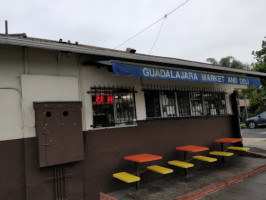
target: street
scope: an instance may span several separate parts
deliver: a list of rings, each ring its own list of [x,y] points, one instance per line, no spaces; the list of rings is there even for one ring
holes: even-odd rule
[[[250,151],[253,152],[266,155],[266,129],[265,127],[263,128],[250,129],[248,128],[242,128],[241,131],[243,139],[244,139],[243,144],[246,147],[250,147]]]

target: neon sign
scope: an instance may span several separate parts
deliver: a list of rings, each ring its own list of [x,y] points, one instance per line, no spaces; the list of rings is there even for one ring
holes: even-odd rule
[[[93,104],[113,104],[113,96],[111,95],[95,95],[95,101],[93,101]]]

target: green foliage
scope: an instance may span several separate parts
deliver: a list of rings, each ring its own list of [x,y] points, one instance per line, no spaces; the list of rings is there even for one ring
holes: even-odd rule
[[[214,65],[219,65],[219,63],[215,60],[217,59],[211,58],[207,58],[206,61]]]
[[[222,66],[227,67],[231,67],[232,66],[231,63],[234,59],[235,61],[234,57],[230,56],[226,56],[228,57],[221,58],[219,64]]]
[[[248,109],[249,117],[254,116],[266,110],[266,107],[264,101],[266,101],[266,79],[261,79],[262,87],[263,88],[248,86],[248,88],[243,90],[239,92],[239,98],[241,99],[246,98],[250,100],[250,105]],[[240,69],[250,70],[249,64],[245,64],[231,56],[229,56],[221,58],[219,62],[216,59],[212,58],[208,58],[206,61],[214,65],[220,65],[220,66],[233,68]],[[253,68],[252,70],[254,71],[266,73],[266,41],[262,41],[262,49],[258,51],[253,51],[252,54],[256,60],[256,61],[257,62],[252,64]],[[244,110],[242,114],[241,112],[241,116],[244,120],[246,118]]]
[[[249,109],[248,109],[250,114],[255,115],[259,114],[260,113],[264,110],[264,105],[263,98],[265,95],[265,91],[263,90],[259,90],[259,89],[257,90],[253,90],[251,94],[250,103]]]
[[[251,117],[252,116],[256,115],[264,111],[265,111],[266,107],[264,101],[266,100],[264,100],[266,96],[266,80],[261,78],[262,88],[247,87],[249,88],[241,91],[242,98],[245,97],[250,99],[250,105],[248,110]],[[262,72],[266,73],[266,52],[265,41],[263,41],[262,49],[258,51],[253,51],[252,54],[256,60],[256,63],[253,63],[253,71]]]
[[[219,62],[216,59],[212,58],[207,58],[206,61],[214,65],[219,65],[224,67],[228,67],[232,68],[241,69],[249,70],[250,68],[248,64],[245,64],[240,61],[236,60],[233,56],[229,56],[221,58]]]
[[[244,124],[239,125],[242,127],[240,128],[246,128],[246,125]]]
[[[266,41],[263,41],[262,45],[262,49],[258,51],[253,51],[252,54],[256,60],[258,62],[254,63],[253,64],[253,68],[252,70],[254,71],[266,73],[266,45]],[[264,89],[266,89],[266,80],[264,79],[261,80],[263,88]]]

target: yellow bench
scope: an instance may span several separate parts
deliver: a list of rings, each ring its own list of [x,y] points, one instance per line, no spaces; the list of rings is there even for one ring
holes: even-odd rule
[[[220,156],[224,156],[228,157],[233,155],[235,154],[231,152],[217,151],[213,151],[208,153],[211,155]]]
[[[127,183],[131,183],[135,182],[140,181],[140,177],[136,176],[126,172],[121,172],[113,174],[113,177],[118,179]]]
[[[241,151],[246,151],[250,150],[250,148],[240,147],[233,146],[230,146],[226,148],[230,150]]]
[[[198,156],[193,156],[193,160],[194,159],[207,162],[213,162],[217,161],[217,158],[208,157],[204,156],[196,155]]]
[[[168,174],[173,172],[173,169],[171,169],[163,167],[156,165],[151,165],[153,166],[148,166],[147,169],[161,174]]]
[[[172,160],[174,161],[169,161],[168,164],[178,167],[185,168],[185,169],[190,168],[194,166],[194,164],[186,162],[179,161],[177,160]]]

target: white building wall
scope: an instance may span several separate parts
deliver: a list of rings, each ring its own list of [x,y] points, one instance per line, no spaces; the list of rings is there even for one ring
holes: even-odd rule
[[[91,96],[87,93],[94,86],[134,86],[137,92],[135,96],[137,120],[145,120],[146,116],[145,101],[142,87],[146,85],[164,85],[198,87],[207,89],[218,88],[223,89],[228,93],[227,98],[232,93],[235,87],[240,88],[246,88],[243,86],[190,82],[156,79],[147,79],[128,76],[118,76],[114,75],[105,68],[98,68],[94,66],[80,66],[78,63],[78,55],[74,54],[59,54],[61,53],[46,50],[28,49],[25,55],[22,47],[15,47],[0,45],[0,96],[1,100],[0,113],[0,122],[7,124],[4,130],[0,135],[0,140],[16,139],[26,137],[35,137],[35,121],[33,105],[33,101],[82,101],[83,108],[82,112],[83,116],[83,131],[92,129],[93,119]],[[8,113],[8,117],[10,124],[6,123],[7,118],[4,113]],[[8,108],[5,105],[11,106],[10,113],[7,112]],[[232,109],[229,103],[228,108]]]
[[[22,104],[22,108],[24,123],[24,137],[36,137],[35,128],[35,115],[33,106],[33,102],[56,101],[79,101],[79,95],[78,78],[76,77],[47,76],[37,75],[21,75],[22,93],[22,97],[23,101]]]
[[[23,122],[21,108],[21,94],[20,75],[24,73],[23,58],[23,53],[22,48],[12,47],[7,46],[3,45],[0,45],[0,125],[1,129],[0,136],[0,141],[14,139],[18,139],[23,137]]]
[[[62,54],[58,60],[58,53],[49,51],[34,49],[27,49],[25,53],[22,47],[17,47],[2,45],[0,45],[0,111],[0,124],[1,130],[0,137],[0,141],[14,139],[18,139],[26,137],[35,137],[35,119],[33,105],[33,101],[80,101],[79,86],[79,73],[76,55],[69,56]]]
[[[13,88],[18,90],[21,91],[20,79],[20,75],[25,72],[24,71],[23,53],[23,49],[22,48],[6,46],[7,45],[0,45],[0,88]]]

